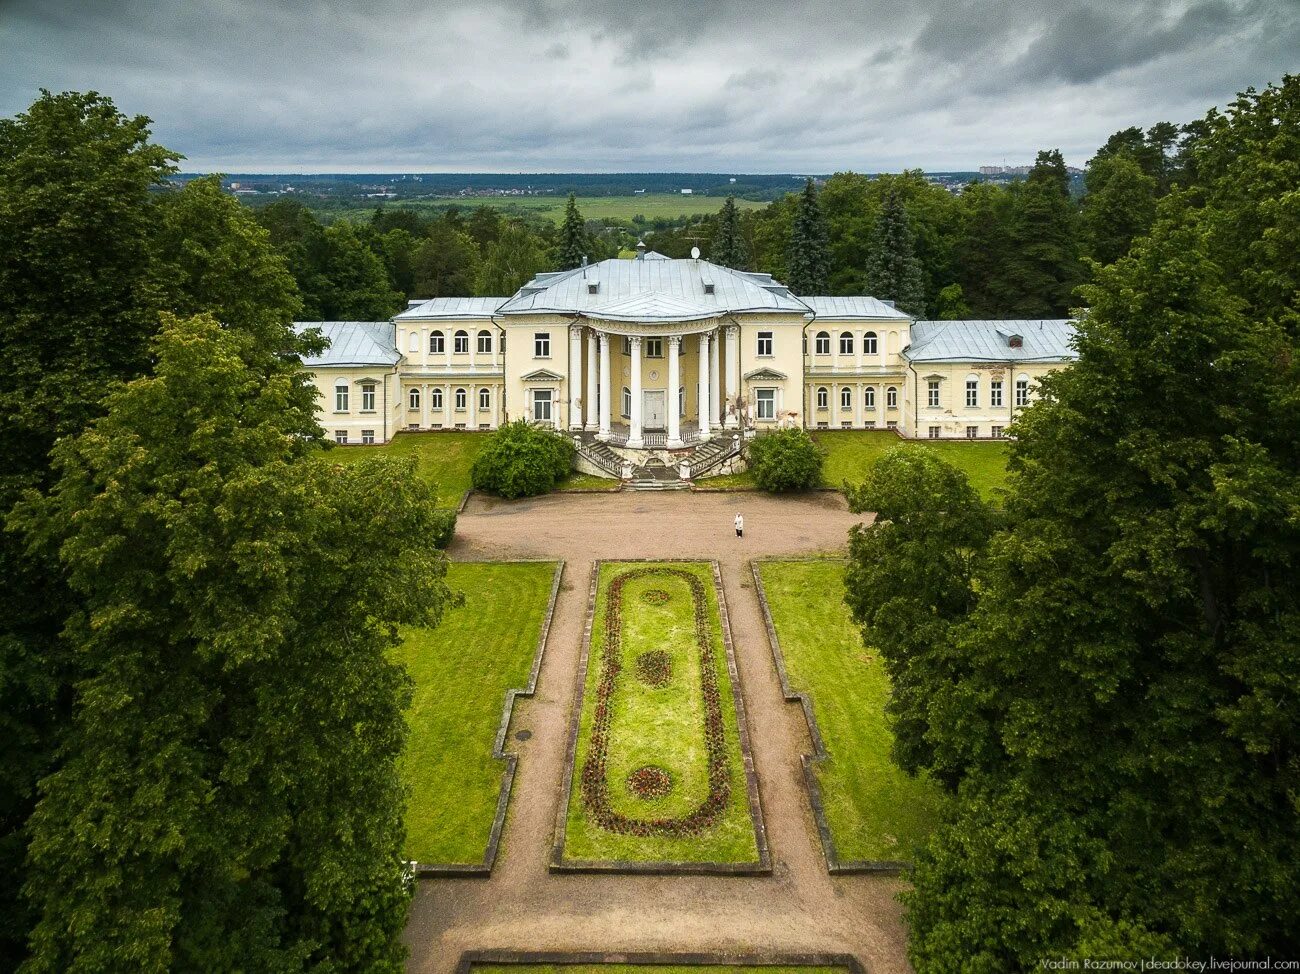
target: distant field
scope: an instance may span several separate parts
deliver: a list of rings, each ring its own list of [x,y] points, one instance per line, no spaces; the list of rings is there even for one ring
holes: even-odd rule
[[[709,215],[717,212],[726,200],[721,196],[686,196],[667,194],[646,195],[637,196],[611,196],[577,197],[577,204],[585,219],[618,219],[631,221],[638,215],[649,221],[687,216]],[[536,197],[475,197],[448,199],[400,201],[389,201],[382,204],[385,208],[437,212],[452,207],[493,206],[507,213],[539,215],[559,224],[562,220],[567,197],[549,195]],[[343,209],[325,211],[322,215],[332,218],[368,219],[374,210],[373,204]],[[767,203],[738,199],[736,204],[743,209],[760,209]]]

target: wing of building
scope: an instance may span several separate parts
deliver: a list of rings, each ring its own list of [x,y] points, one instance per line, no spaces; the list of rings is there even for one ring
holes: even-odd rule
[[[1075,359],[1072,322],[1064,320],[920,321],[873,297],[798,297],[768,274],[736,271],[699,259],[675,259],[643,251],[633,260],[612,259],[568,271],[539,274],[512,296],[419,300],[387,322],[298,322],[299,331],[317,327],[330,343],[326,352],[305,361],[321,394],[321,425],[340,443],[381,443],[401,430],[490,429],[518,417],[574,431],[585,431],[628,448],[677,448],[727,430],[799,425],[811,428],[887,428],[907,437],[998,437],[1035,393],[1039,377]]]

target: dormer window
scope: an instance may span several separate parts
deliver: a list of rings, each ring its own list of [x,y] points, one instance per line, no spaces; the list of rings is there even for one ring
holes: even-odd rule
[[[598,293],[599,289],[599,282],[595,281],[589,280],[587,284],[587,293],[593,295]]]
[[[1008,337],[1008,346],[1012,348],[1021,348],[1023,345],[1023,340],[1022,335],[1014,334]]]
[[[711,295],[715,293],[715,285],[711,282],[705,282],[703,286],[705,294]]]

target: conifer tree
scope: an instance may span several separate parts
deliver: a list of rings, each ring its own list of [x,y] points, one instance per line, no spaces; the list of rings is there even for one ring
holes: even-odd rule
[[[734,197],[729,196],[719,212],[716,223],[716,229],[710,256],[713,263],[739,270],[745,270],[748,266],[748,255],[741,231],[739,212]]]
[[[1077,213],[1068,191],[1069,177],[1059,150],[1039,151],[1036,163],[1025,182],[1019,187],[1011,232],[1011,250],[1008,277],[1013,298],[1005,313],[1012,317],[1033,318],[1057,318],[1067,316],[1074,302],[1073,291],[1082,279],[1083,269],[1079,259],[1077,240]]]
[[[577,206],[575,194],[570,193],[566,205],[564,220],[561,227],[558,254],[558,266],[560,270],[572,269],[581,266],[584,258],[588,256],[590,245],[584,221]]]
[[[785,282],[796,295],[824,295],[829,289],[829,238],[826,223],[820,208],[817,190],[810,177],[802,193],[797,197],[787,256],[787,277]]]
[[[915,238],[904,201],[896,189],[890,188],[885,194],[872,234],[872,249],[866,267],[865,286],[867,293],[883,300],[893,301],[898,308],[917,318],[925,317],[924,286],[924,270],[915,253]]]

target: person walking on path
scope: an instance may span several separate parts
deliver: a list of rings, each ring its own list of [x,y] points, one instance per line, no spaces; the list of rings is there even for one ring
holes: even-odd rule
[[[738,512],[735,517],[734,524],[737,538],[743,537],[744,522],[742,515]]]

